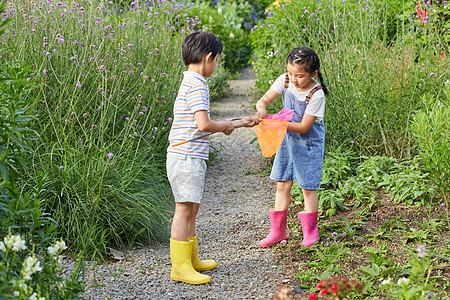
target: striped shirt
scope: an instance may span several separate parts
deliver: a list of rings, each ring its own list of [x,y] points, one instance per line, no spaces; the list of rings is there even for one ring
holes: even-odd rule
[[[192,71],[185,71],[183,74],[184,76],[179,89],[178,95],[175,101],[173,110],[174,114],[173,122],[169,136],[169,140],[170,144],[167,150],[167,156],[181,158],[185,158],[188,156],[192,158],[198,158],[208,160],[209,152],[209,136],[173,147],[172,144],[188,140],[207,134],[209,132],[201,132],[198,128],[194,112],[204,110],[208,112],[208,118],[210,105],[209,100],[209,89],[204,77],[197,73]]]

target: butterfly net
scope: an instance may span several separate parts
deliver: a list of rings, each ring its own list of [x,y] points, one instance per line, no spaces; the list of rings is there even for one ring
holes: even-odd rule
[[[295,111],[283,108],[279,113],[272,115],[268,115],[266,119],[261,120],[261,121],[258,125],[254,127],[256,133],[257,139],[262,151],[263,157],[272,157],[278,150],[283,141],[287,128],[289,121],[292,117]]]

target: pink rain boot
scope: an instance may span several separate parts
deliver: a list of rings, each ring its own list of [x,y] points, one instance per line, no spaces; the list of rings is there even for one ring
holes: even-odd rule
[[[301,225],[303,232],[303,238],[304,236],[302,243],[306,248],[308,248],[314,244],[315,242],[319,240],[318,227],[317,222],[318,216],[318,212],[310,213],[303,213],[302,212],[298,213],[301,224]]]
[[[271,226],[269,235],[264,239],[258,242],[260,247],[270,247],[277,244],[283,240],[287,240],[286,230],[287,216],[287,210],[285,211],[269,211],[270,226]]]

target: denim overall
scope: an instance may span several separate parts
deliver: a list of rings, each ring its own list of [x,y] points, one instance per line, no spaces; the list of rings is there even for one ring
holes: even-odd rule
[[[307,133],[303,134],[287,131],[284,139],[279,149],[276,154],[271,173],[270,178],[277,181],[288,181],[295,180],[302,189],[314,190],[319,189],[323,164],[325,140],[325,128],[323,122],[317,123],[315,122]],[[299,101],[286,87],[283,91],[283,107],[296,111],[290,122],[301,123],[308,102],[312,95],[317,89],[312,89],[306,100],[308,101]]]

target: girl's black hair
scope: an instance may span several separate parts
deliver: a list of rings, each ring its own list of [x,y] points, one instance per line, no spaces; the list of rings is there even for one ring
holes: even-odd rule
[[[315,51],[308,47],[296,47],[289,53],[286,60],[286,64],[301,65],[305,72],[312,73],[317,70],[318,72],[318,78],[319,80],[325,95],[329,94],[328,90],[324,84],[322,75],[320,71],[320,61],[318,56]]]
[[[221,42],[213,33],[209,32],[198,31],[191,34],[186,37],[182,45],[182,55],[183,61],[185,65],[200,63],[203,56],[205,54],[212,52],[212,57],[215,58],[217,54],[219,54],[222,52],[223,46]]]

